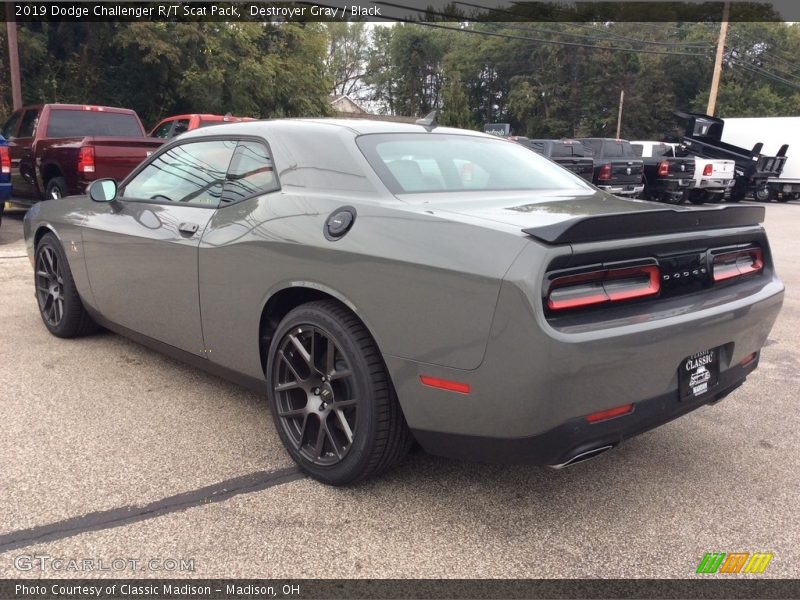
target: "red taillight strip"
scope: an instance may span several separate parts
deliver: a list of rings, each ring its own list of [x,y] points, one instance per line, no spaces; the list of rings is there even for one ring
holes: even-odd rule
[[[669,162],[667,161],[661,161],[658,166],[658,176],[660,177],[664,177],[668,176],[669,172]]]
[[[588,415],[584,418],[591,424],[597,423],[632,413],[634,409],[634,404],[628,404],[610,409],[596,412]]]
[[[429,376],[421,375],[420,380],[422,384],[431,387],[464,394],[469,394],[471,389],[469,384],[438,378]]]
[[[713,278],[714,282],[723,281],[737,277],[757,273],[763,270],[764,265],[763,256],[763,251],[759,248],[749,248],[743,250],[735,251],[717,255],[713,257],[712,268]],[[753,261],[748,265],[739,265],[739,257],[750,257]],[[730,261],[726,264],[722,261]]]
[[[593,305],[653,296],[660,292],[661,281],[659,268],[655,265],[646,265],[642,266],[600,270],[576,275],[570,275],[556,278],[551,282],[548,293],[547,305],[550,310],[562,310],[589,306]],[[552,292],[572,287],[576,288],[576,292],[580,292],[579,287],[582,283],[586,286],[585,294],[570,298],[552,298]],[[627,279],[647,275],[647,281],[635,287],[627,289],[614,289],[613,284],[623,282]]]

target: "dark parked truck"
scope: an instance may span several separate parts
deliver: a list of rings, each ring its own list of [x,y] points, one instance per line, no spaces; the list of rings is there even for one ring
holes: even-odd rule
[[[682,203],[687,193],[694,185],[695,157],[675,157],[673,147],[663,142],[642,142],[631,142],[635,153],[642,158],[644,165],[644,181],[645,187],[643,195],[648,199],[674,204]]]
[[[782,145],[775,156],[762,155],[763,143],[756,143],[750,150],[722,141],[724,120],[700,113],[692,113],[676,112],[675,115],[686,120],[686,126],[683,143],[689,153],[704,158],[716,158],[733,160],[736,165],[734,187],[729,200],[736,202],[744,199],[747,194],[751,194],[758,198],[765,198],[769,196],[769,180],[780,177],[786,161],[787,144]]]
[[[641,194],[644,189],[643,178],[643,160],[636,156],[630,142],[625,140],[598,138],[583,138],[578,140],[592,151],[594,163],[594,175],[592,180],[595,185],[601,189],[617,195],[635,197]]]
[[[29,204],[44,199],[83,193],[90,182],[100,178],[124,179],[133,169],[162,144],[163,140],[149,138],[134,110],[97,106],[57,104],[46,104],[25,107],[14,112],[2,127],[2,135],[7,139],[10,156],[14,201]]]
[[[543,139],[531,139],[520,136],[515,136],[510,139],[540,154],[549,158],[561,166],[591,182],[593,178],[594,164],[591,151],[579,141],[564,139],[559,140]]]

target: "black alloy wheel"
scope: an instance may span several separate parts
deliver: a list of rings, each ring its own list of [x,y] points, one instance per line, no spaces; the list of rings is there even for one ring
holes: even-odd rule
[[[285,316],[272,336],[266,367],[270,408],[282,442],[291,456],[306,473],[327,484],[342,485],[380,474],[401,461],[412,445],[413,439],[401,411],[396,395],[377,345],[361,321],[345,306],[333,300],[311,302],[297,307]]]
[[[290,439],[294,448],[305,458],[315,465],[328,466],[341,462],[351,448],[354,437],[359,399],[355,395],[354,375],[349,363],[330,335],[318,327],[308,325],[295,328],[284,336],[277,351],[278,357],[273,374],[273,387],[276,397],[280,422]]]
[[[36,268],[36,291],[42,318],[49,327],[58,327],[64,319],[64,303],[63,288],[64,284],[62,264],[60,258],[52,247],[48,245],[43,245],[37,255]]]
[[[96,331],[97,326],[84,307],[72,276],[68,262],[60,242],[53,233],[46,233],[37,244],[35,252],[35,280],[36,296],[41,317],[48,330],[54,335],[64,338],[76,337]]]

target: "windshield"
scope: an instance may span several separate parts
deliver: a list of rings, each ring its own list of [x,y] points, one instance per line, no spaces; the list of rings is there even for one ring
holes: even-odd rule
[[[414,134],[390,134],[364,135],[357,138],[357,144],[385,185],[394,194],[464,191],[591,189],[585,181],[550,161],[517,144],[506,141],[467,135],[426,133]]]

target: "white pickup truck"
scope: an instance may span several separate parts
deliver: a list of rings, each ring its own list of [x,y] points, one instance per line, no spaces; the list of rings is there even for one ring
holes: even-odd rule
[[[735,182],[735,164],[733,160],[713,159],[708,159],[695,156],[694,185],[685,192],[685,198],[696,204],[721,201],[729,196]],[[638,155],[640,146],[643,157],[661,156],[668,157],[687,156],[681,152],[678,144],[672,143],[649,141],[631,141],[632,145]]]

